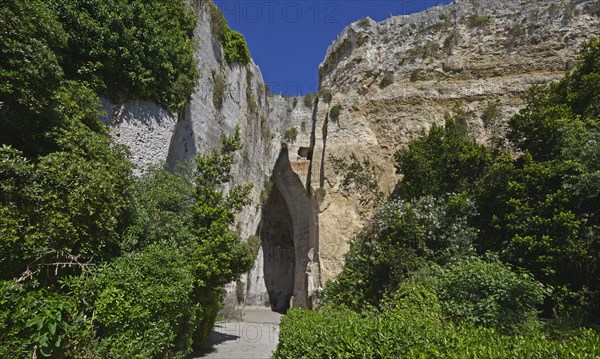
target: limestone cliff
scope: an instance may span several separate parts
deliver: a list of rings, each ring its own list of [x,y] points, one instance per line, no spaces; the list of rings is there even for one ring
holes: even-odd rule
[[[323,282],[340,272],[349,239],[363,223],[358,214],[356,201],[340,194],[338,180],[329,163],[329,155],[346,157],[353,151],[360,157],[369,156],[379,167],[382,188],[389,193],[398,180],[393,167],[393,153],[435,123],[442,124],[445,116],[456,104],[474,112],[469,125],[470,130],[479,141],[485,142],[490,136],[502,131],[502,124],[523,105],[520,95],[532,85],[544,83],[560,78],[572,65],[579,46],[585,39],[600,36],[600,1],[511,0],[507,1],[481,0],[458,0],[451,5],[437,7],[409,16],[396,16],[379,23],[366,18],[348,26],[333,43],[319,69],[320,87],[332,90],[333,98],[329,105],[320,100],[315,123],[316,137],[312,167],[314,172],[323,166],[323,173],[312,178],[314,188],[323,183],[327,194],[319,215],[320,253]],[[501,115],[495,123],[486,122],[485,109],[496,100]],[[336,103],[342,107],[339,121],[325,124],[327,111]]]

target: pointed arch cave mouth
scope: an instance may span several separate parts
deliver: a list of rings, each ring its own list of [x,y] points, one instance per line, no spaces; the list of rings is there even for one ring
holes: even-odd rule
[[[297,174],[293,172],[288,155],[287,147],[284,146],[275,165],[271,178],[272,184],[271,192],[263,205],[261,223],[259,231],[264,258],[264,278],[271,308],[275,312],[286,313],[290,307],[307,307],[307,288],[306,269],[309,262],[309,251],[314,245],[314,218],[313,202]]]

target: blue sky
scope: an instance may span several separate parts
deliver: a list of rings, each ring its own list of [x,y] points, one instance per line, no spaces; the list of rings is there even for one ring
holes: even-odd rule
[[[278,0],[214,0],[226,17],[231,28],[241,32],[246,38],[252,57],[260,67],[266,82],[274,93],[283,93],[287,95],[302,95],[316,91],[318,86],[318,66],[323,60],[327,49],[341,31],[352,22],[368,16],[379,22],[393,15],[408,14],[421,11],[434,5],[451,3],[451,0],[427,0],[415,1],[395,0],[345,1],[323,0],[302,0],[298,1]]]

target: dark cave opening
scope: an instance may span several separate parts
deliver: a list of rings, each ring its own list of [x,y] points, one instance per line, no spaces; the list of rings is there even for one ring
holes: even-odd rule
[[[284,314],[290,307],[290,300],[294,293],[295,259],[295,249],[293,237],[293,226],[291,217],[285,200],[277,186],[273,186],[271,193],[263,208],[263,215],[260,233],[262,247],[264,255],[264,264],[265,284],[267,289],[272,310]]]

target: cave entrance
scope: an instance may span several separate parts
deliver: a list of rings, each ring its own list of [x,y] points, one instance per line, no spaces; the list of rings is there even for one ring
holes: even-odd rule
[[[274,184],[269,197],[263,208],[263,223],[260,234],[264,256],[264,262],[265,284],[267,288],[271,307],[276,312],[284,313],[290,308],[290,300],[293,295],[295,270],[295,251],[293,237],[293,224],[285,201],[279,189]]]
[[[272,187],[269,197],[263,206],[261,225],[259,231],[264,258],[264,279],[272,310],[284,313],[291,307],[308,307],[308,288],[307,269],[312,259],[317,258],[315,253],[318,249],[316,229],[316,215],[310,195],[306,190],[297,174],[293,171],[289,160],[287,146],[284,145],[275,165],[271,179]]]

